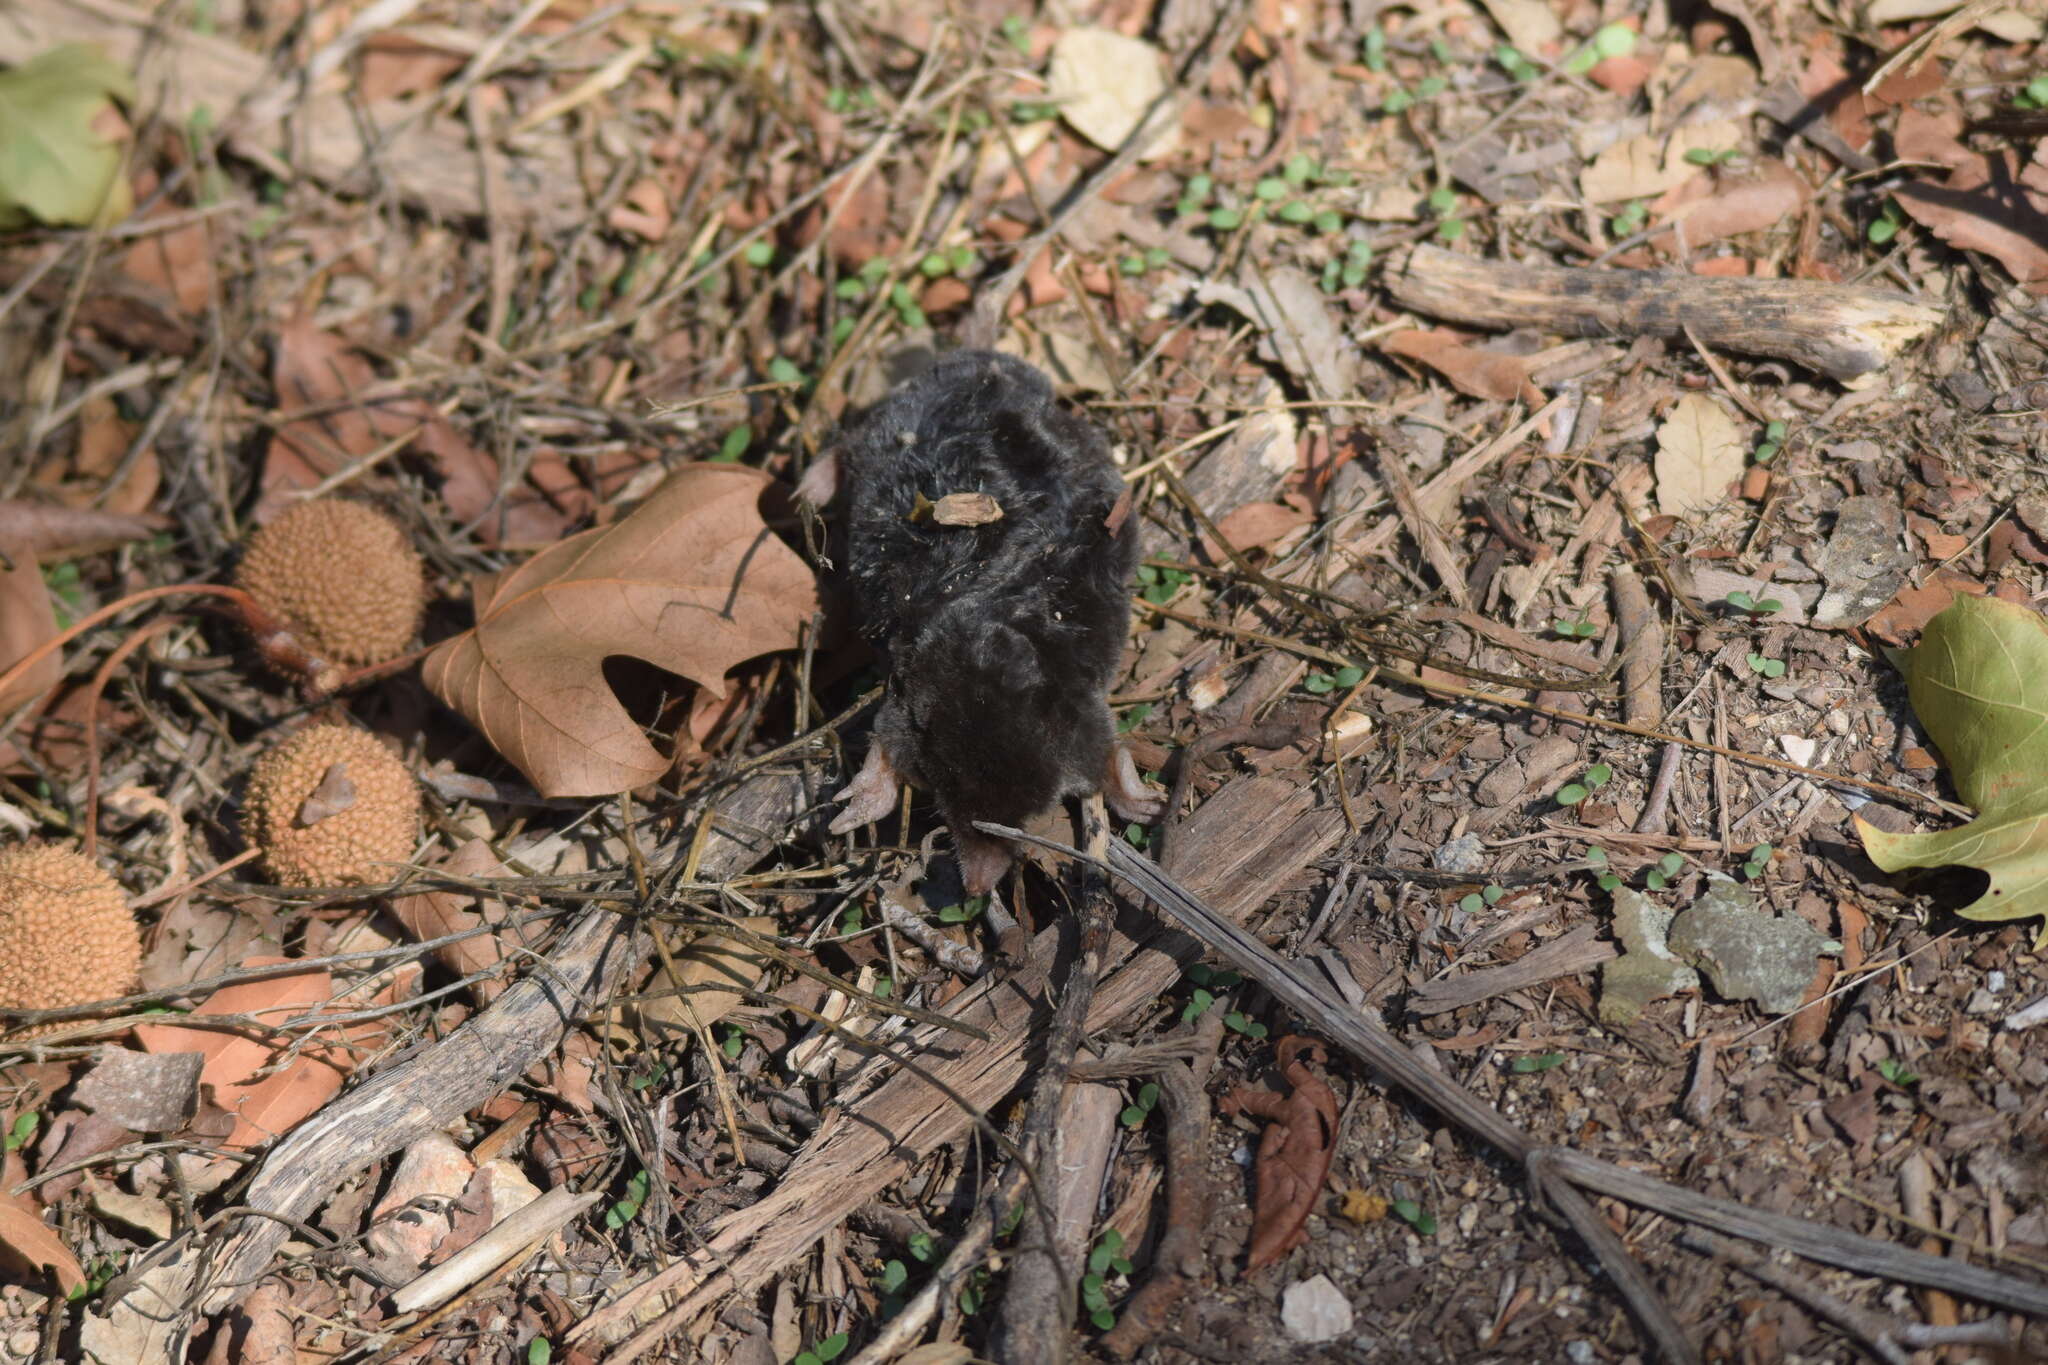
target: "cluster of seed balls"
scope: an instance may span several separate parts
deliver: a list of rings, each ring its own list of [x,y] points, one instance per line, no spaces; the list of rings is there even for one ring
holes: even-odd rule
[[[420,810],[419,788],[406,765],[368,733],[340,724],[318,724],[297,732],[261,756],[251,772],[245,800],[245,833],[274,883],[297,887],[352,885],[385,881],[412,856]],[[373,508],[335,498],[299,503],[252,535],[237,576],[238,585],[322,659],[358,666],[385,662],[403,653],[417,633],[424,605],[423,565],[398,524]],[[120,884],[78,852],[45,842],[0,847],[0,1009],[55,1009],[120,996],[134,987],[141,945]]]

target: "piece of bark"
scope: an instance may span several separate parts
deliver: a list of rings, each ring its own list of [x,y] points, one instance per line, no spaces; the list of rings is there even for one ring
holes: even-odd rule
[[[1388,278],[1389,292],[1404,307],[1451,321],[1497,327],[1535,327],[1569,335],[1684,337],[1687,328],[1707,347],[1796,361],[1855,388],[1875,381],[1870,377],[1941,322],[1941,312],[1897,292],[1806,280],[1701,277],[1688,274],[1489,262],[1425,243],[1416,245]]]
[[[187,1238],[159,1249],[166,1261],[148,1281],[148,1292],[125,1299],[110,1285],[112,1310],[164,1319],[164,1300],[218,1312],[261,1276],[296,1222],[305,1220],[345,1180],[375,1162],[452,1123],[467,1111],[504,1091],[557,1046],[565,1032],[644,958],[645,940],[612,907],[600,905],[583,912],[535,970],[451,1034],[372,1078],[299,1125],[272,1147],[239,1203],[265,1217],[245,1218],[214,1256],[193,1256]],[[805,819],[815,800],[799,774],[776,772],[757,775],[716,802],[719,817],[698,859],[698,878],[713,881],[734,875],[768,855],[789,828]],[[188,1315],[175,1325],[189,1331]]]
[[[1581,925],[1558,938],[1531,951],[1513,962],[1423,984],[1410,998],[1409,1009],[1418,1016],[1431,1016],[1480,1002],[1511,991],[1538,985],[1554,979],[1586,971],[1617,956],[1615,945],[1599,940],[1597,925]]]
[[[1661,729],[1663,719],[1661,683],[1665,649],[1665,634],[1661,618],[1656,614],[1642,579],[1632,567],[1616,567],[1611,578],[1617,626],[1624,651],[1621,666],[1622,696],[1625,720],[1632,725],[1650,729]]]
[[[137,71],[137,88],[163,100],[152,110],[171,126],[186,127],[200,105],[213,109],[233,149],[268,167],[284,166],[340,189],[363,190],[374,179],[401,199],[441,217],[482,217],[486,209],[482,167],[459,117],[425,117],[401,129],[396,125],[418,112],[411,103],[387,99],[366,107],[349,97],[344,80],[296,100],[274,98],[280,90],[289,91],[263,56],[118,0],[14,0],[0,29],[0,63],[16,65],[50,47],[71,42],[97,44],[122,67]],[[504,185],[489,207],[510,219],[552,232],[580,225],[589,211],[574,149],[566,137],[540,129],[521,134],[518,155],[498,158]]]
[[[628,1289],[578,1324],[570,1338],[587,1348],[639,1325],[640,1330],[605,1357],[609,1365],[626,1365],[657,1346],[669,1333],[727,1290],[751,1291],[771,1279],[860,1203],[914,1169],[926,1153],[961,1137],[975,1122],[974,1114],[1006,1095],[1025,1074],[1032,1041],[1052,1014],[1045,989],[1058,934],[1051,928],[1037,935],[1029,957],[1009,977],[978,982],[947,1005],[948,1016],[986,1031],[986,1044],[928,1026],[905,1031],[900,1054],[918,1058],[919,1072],[907,1072],[887,1058],[875,1057],[840,1086],[844,1104],[813,1135],[773,1192],[719,1220],[699,1251]],[[1313,794],[1279,778],[1252,776],[1226,786],[1182,827],[1190,861],[1181,871],[1188,885],[1206,888],[1221,912],[1241,918],[1332,847],[1344,828],[1339,810],[1317,807]],[[1103,979],[1087,1021],[1090,1030],[1109,1026],[1154,997],[1202,953],[1194,939],[1138,909],[1124,912],[1104,964],[1120,964]],[[671,1307],[649,1322],[662,1301]]]

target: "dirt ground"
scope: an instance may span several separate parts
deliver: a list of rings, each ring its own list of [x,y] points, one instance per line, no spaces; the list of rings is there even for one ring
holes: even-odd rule
[[[851,838],[827,834],[831,797],[863,753],[878,663],[848,628],[820,524],[783,498],[843,422],[938,348],[990,343],[1037,362],[1115,445],[1145,553],[1114,711],[1138,767],[1181,805],[1118,834],[1526,1134],[1698,1192],[2041,1283],[2048,1269],[2048,1053],[2021,1011],[2048,991],[2036,919],[1969,919],[1982,871],[1880,872],[1864,836],[1951,827],[1970,813],[1895,654],[1959,599],[2041,610],[2048,596],[2048,67],[2041,12],[1899,0],[1638,7],[1568,1],[836,4],[421,0],[21,0],[0,18],[0,64],[86,41],[129,76],[76,96],[133,203],[94,227],[25,219],[0,236],[1,842],[86,843],[136,910],[143,956],[124,1011],[5,1042],[0,1360],[913,1362],[1057,1358],[1049,1327],[1002,1346],[1038,1224],[991,1204],[1031,1111],[1090,891],[1057,857],[1028,860],[991,907],[965,899],[928,800]],[[1400,1089],[1124,890],[1080,1060],[1135,1059],[1141,1073],[1072,1087],[1061,1110],[1064,1254],[1088,1264],[1065,1330],[1074,1359],[1616,1363],[1657,1357],[1595,1249],[1533,1197],[1525,1169]],[[2048,1327],[2007,1305],[1716,1240],[1684,1218],[1601,1197],[1596,1211],[1704,1361],[2048,1360]],[[230,592],[250,534],[313,491],[379,508],[424,565],[420,653],[321,672]],[[424,787],[420,842],[352,891],[248,867],[251,762],[314,720],[367,729]],[[481,577],[546,562],[571,535],[650,557],[668,527],[688,544],[642,576],[676,602],[693,572],[747,582],[714,628],[665,633],[628,593],[557,598],[552,622],[487,634]],[[1684,969],[1630,995],[1618,964],[1661,970],[1665,917],[1727,895],[1771,988]],[[576,1201],[424,1303],[404,1289],[543,1194]],[[80,621],[35,686],[6,670]],[[674,470],[696,491],[629,520]]]

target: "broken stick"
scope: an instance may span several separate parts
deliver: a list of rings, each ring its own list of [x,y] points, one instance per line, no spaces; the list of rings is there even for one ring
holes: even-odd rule
[[[1941,312],[1898,292],[1809,280],[1700,277],[1684,273],[1534,265],[1485,261],[1425,243],[1417,245],[1387,278],[1388,291],[1403,307],[1456,322],[1497,327],[1530,326],[1567,335],[1682,337],[1688,327],[1708,347],[1795,361],[1855,388],[1873,381],[1870,377],[1941,322]]]

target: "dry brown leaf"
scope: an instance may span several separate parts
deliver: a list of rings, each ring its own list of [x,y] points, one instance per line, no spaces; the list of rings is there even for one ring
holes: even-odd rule
[[[694,1032],[709,1028],[744,1000],[743,992],[752,989],[768,961],[767,956],[728,937],[706,931],[675,957],[676,979],[671,980],[665,970],[657,969],[647,988],[651,996],[641,1006],[641,1015],[650,1021],[678,1026]],[[772,915],[737,918],[736,923],[756,934],[772,934],[778,925]]]
[[[1850,148],[1861,151],[1869,144],[1873,132],[1869,117],[1870,103],[1861,92],[1860,85],[1842,63],[1839,48],[1813,52],[1799,79],[1799,92],[1817,107],[1825,111],[1830,125]]]
[[[234,1365],[299,1365],[300,1357],[297,1344],[297,1323],[308,1312],[305,1305],[294,1303],[290,1287],[281,1279],[267,1279],[232,1308],[216,1339],[232,1342]]]
[[[1563,34],[1563,24],[1551,5],[1542,0],[1481,0],[1487,12],[1518,51],[1529,56],[1554,55],[1556,45]]]
[[[1216,528],[1223,538],[1240,551],[1268,549],[1315,518],[1306,506],[1255,500],[1240,506],[1217,521]],[[1221,547],[1204,536],[1204,547],[1213,562],[1223,558]]]
[[[1654,197],[1703,172],[1701,167],[1686,158],[1694,150],[1719,152],[1745,145],[1744,126],[1732,120],[1716,120],[1675,129],[1665,135],[1645,134],[1630,138],[1602,150],[1581,173],[1581,189],[1586,198],[1595,203]]]
[[[672,215],[666,192],[660,182],[652,178],[642,178],[627,189],[621,200],[607,215],[607,224],[618,231],[633,233],[648,242],[658,242],[666,236],[672,223]]]
[[[131,278],[160,291],[190,317],[203,317],[212,301],[215,287],[214,261],[217,254],[209,233],[209,220],[202,218],[147,235],[118,257],[118,268]],[[187,211],[163,198],[142,216],[143,222],[178,217]],[[135,188],[138,201],[155,192],[158,182],[153,174],[138,175]]]
[[[0,547],[20,548],[32,569],[35,559],[54,559],[95,552],[145,538],[172,525],[171,520],[158,514],[128,515],[86,508],[0,499]]]
[[[410,34],[388,31],[370,35],[364,43],[353,94],[367,104],[435,89],[464,66],[465,56]]]
[[[1997,260],[2020,283],[2036,294],[2048,293],[2048,140],[2036,140],[2031,160],[2020,165],[2018,153],[2008,147],[1958,164],[1950,153],[1951,172],[1943,183],[1921,181],[1896,187],[1893,196],[1912,218],[1954,248],[1984,252]]]
[[[506,926],[507,908],[500,899],[453,891],[435,891],[393,898],[392,912],[414,938],[424,941],[488,925],[497,928],[434,950],[443,967],[461,977],[484,971],[521,949],[526,935],[536,931],[538,926]],[[453,850],[437,869],[456,877],[485,878],[506,875],[507,870],[485,839],[473,839]],[[511,983],[503,975],[478,980],[471,990],[480,1001],[492,1000]]]
[[[71,450],[46,457],[35,471],[32,482],[66,507],[127,516],[145,516],[161,483],[161,472],[153,446],[144,446],[131,462],[127,455],[137,427],[120,419],[112,398],[95,395],[81,405],[77,421],[78,437]],[[162,526],[169,526],[169,518],[151,518]]]
[[[0,538],[0,675],[9,670],[58,634],[54,607],[32,549],[17,537]],[[52,648],[12,683],[0,689],[0,715],[57,685],[63,674],[62,650]]]
[[[79,1261],[53,1229],[44,1224],[39,1215],[11,1196],[0,1196],[0,1262],[36,1281],[43,1280],[42,1268],[47,1266],[55,1272],[61,1290],[67,1294],[86,1285],[86,1277]]]
[[[1703,394],[1689,394],[1679,398],[1658,429],[1658,449],[1654,462],[1659,510],[1669,515],[1683,515],[1711,507],[1726,498],[1730,485],[1742,476],[1746,450],[1733,421],[1719,405]]]
[[[773,481],[759,471],[728,465],[683,467],[633,513],[611,527],[588,531],[548,547],[518,568],[481,579],[475,586],[477,626],[437,647],[424,663],[423,676],[434,693],[469,719],[544,796],[606,796],[655,780],[668,770],[670,762],[649,743],[604,679],[603,660],[616,655],[640,658],[723,695],[726,671],[749,658],[796,646],[798,629],[817,608],[815,581],[804,561],[766,529],[760,506]]]
[[[1925,584],[1902,588],[1891,602],[1878,610],[1865,624],[1868,629],[1894,645],[1904,644],[1920,633],[1933,618],[1951,605],[1959,595],[1984,596],[1987,590],[1984,585],[1953,570],[1938,569]]]
[[[286,423],[274,435],[265,458],[256,520],[267,521],[303,491],[399,437],[408,437],[409,446],[429,458],[442,480],[441,494],[452,515],[488,545],[543,543],[555,539],[582,508],[563,502],[565,486],[581,491],[558,461],[536,460],[526,483],[500,493],[498,461],[466,440],[429,403],[406,395],[364,401],[381,383],[365,356],[303,315],[279,327],[273,363],[273,384],[280,407],[288,413],[317,408],[318,412]]]
[[[1105,151],[1115,151],[1145,123],[1147,131],[1141,160],[1155,160],[1174,151],[1179,129],[1159,100],[1167,89],[1163,54],[1149,43],[1103,28],[1078,27],[1063,31],[1052,49],[1047,74],[1047,97],[1059,107],[1063,121]]]
[[[1381,350],[1420,361],[1441,373],[1459,391],[1475,397],[1506,401],[1518,398],[1540,405],[1543,397],[1530,378],[1532,357],[1514,356],[1478,350],[1466,345],[1462,335],[1442,329],[1407,329],[1381,339]]]
[[[204,1055],[200,1082],[211,1089],[214,1102],[234,1116],[236,1125],[224,1145],[242,1150],[264,1144],[314,1112],[338,1091],[352,1064],[347,1051],[311,1045],[287,1057],[283,1036],[265,1030],[252,1035],[147,1023],[136,1028],[137,1040],[146,1051],[159,1054],[193,1052]],[[198,1007],[201,1014],[260,1014],[258,1022],[273,1027],[332,998],[332,982],[324,968],[269,979],[231,984],[213,993]],[[272,966],[285,959],[251,958],[241,966]]]
[[[1300,1059],[1305,1052],[1316,1063],[1325,1060],[1322,1048],[1310,1039],[1290,1035],[1277,1045],[1278,1064],[1293,1090],[1285,1097],[1266,1090],[1238,1088],[1223,1099],[1223,1112],[1247,1112],[1271,1120],[1261,1137],[1254,1168],[1254,1224],[1245,1273],[1276,1262],[1306,1239],[1306,1221],[1321,1196],[1334,1153],[1339,1107],[1333,1091]]]
[[[1652,243],[1669,254],[1677,254],[1681,238],[1685,246],[1693,249],[1710,242],[1772,228],[1801,211],[1811,193],[1803,180],[1780,160],[1764,159],[1743,175],[1701,176],[1688,181],[1663,195],[1652,209],[1654,221],[1660,224],[1678,222],[1678,229],[1655,236]]]

